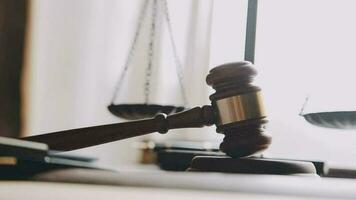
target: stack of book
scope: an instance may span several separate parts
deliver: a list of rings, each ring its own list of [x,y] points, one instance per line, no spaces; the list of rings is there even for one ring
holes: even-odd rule
[[[55,169],[72,168],[97,168],[94,163],[95,159],[86,157],[70,155],[71,154],[62,154],[58,152],[50,151],[47,145],[43,143],[34,142],[4,137],[0,137],[0,179],[21,179],[33,176],[37,173]]]

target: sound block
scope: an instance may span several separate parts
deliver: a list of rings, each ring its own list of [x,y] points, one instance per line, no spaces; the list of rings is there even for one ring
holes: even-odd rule
[[[289,175],[294,174],[311,174],[316,175],[316,169],[312,162],[283,160],[262,158],[236,158],[216,156],[197,156],[193,158],[190,166],[186,171],[212,172],[236,173],[259,174]]]

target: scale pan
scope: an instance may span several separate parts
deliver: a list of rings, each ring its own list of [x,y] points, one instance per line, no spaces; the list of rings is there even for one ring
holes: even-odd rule
[[[184,107],[180,107],[169,105],[146,104],[111,104],[108,108],[111,113],[118,117],[129,120],[137,120],[147,118],[151,118],[160,113],[163,113],[168,115],[180,112],[186,109]]]
[[[356,111],[336,111],[334,112],[328,112],[310,113],[301,115],[305,118],[306,122],[307,121],[312,124],[317,126],[326,128],[343,129],[356,129]]]

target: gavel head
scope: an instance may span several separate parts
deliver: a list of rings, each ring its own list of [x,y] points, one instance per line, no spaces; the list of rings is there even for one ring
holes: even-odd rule
[[[241,157],[250,155],[264,150],[271,144],[271,137],[264,133],[264,126],[267,122],[261,97],[261,90],[259,87],[252,85],[252,82],[257,73],[250,62],[242,61],[243,62],[230,63],[218,66],[212,69],[209,73],[206,79],[208,85],[212,86],[217,91],[209,97],[210,99],[216,115],[216,120],[217,132],[225,135],[223,141],[220,145],[220,149],[228,155],[232,157]]]

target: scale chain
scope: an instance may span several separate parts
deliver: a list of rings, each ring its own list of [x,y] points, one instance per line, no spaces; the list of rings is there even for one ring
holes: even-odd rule
[[[154,52],[156,32],[157,11],[158,5],[158,0],[153,0],[152,10],[152,14],[151,16],[152,20],[150,30],[150,35],[148,51],[148,65],[146,69],[145,81],[144,90],[145,103],[147,104],[149,100],[150,86],[152,72],[152,68],[154,60]],[[141,30],[144,22],[150,0],[145,0],[145,1],[141,9],[140,14],[137,25],[136,31],[125,63],[124,68],[117,83],[115,88],[113,97],[111,102],[114,103],[115,99],[117,98],[118,94],[121,89],[125,76],[131,63],[136,50],[138,39],[141,34]],[[187,106],[187,99],[184,87],[183,74],[183,70],[181,62],[178,55],[171,24],[167,2],[167,0],[161,0],[163,7],[164,17],[167,24],[168,31],[170,42],[172,47],[177,76],[182,96],[183,101],[183,105]]]
[[[133,56],[136,51],[136,47],[139,35],[140,36],[141,31],[145,16],[147,11],[149,0],[145,0],[142,7],[140,11],[140,15],[138,21],[136,30],[133,41],[132,41],[127,58],[125,63],[124,68],[116,85],[114,90],[114,94],[112,98],[112,104],[113,104],[122,86],[124,79],[125,76],[128,70],[128,68],[132,61]]]
[[[148,65],[146,70],[145,83],[145,89],[144,93],[145,97],[145,103],[148,104],[149,100],[150,86],[152,70],[152,65],[154,61],[155,40],[156,32],[157,11],[157,0],[154,0],[153,3],[151,20],[152,20],[151,24],[150,35],[149,45],[148,54]]]
[[[171,25],[171,21],[169,16],[169,12],[167,0],[162,0],[163,2],[164,13],[166,22],[167,22],[167,26],[169,34],[170,40],[172,47],[174,59],[176,67],[176,70],[180,87],[181,92],[184,106],[185,105],[186,107],[188,103],[185,91],[184,85],[183,74],[183,70],[182,65],[178,56],[177,50],[175,42]]]

